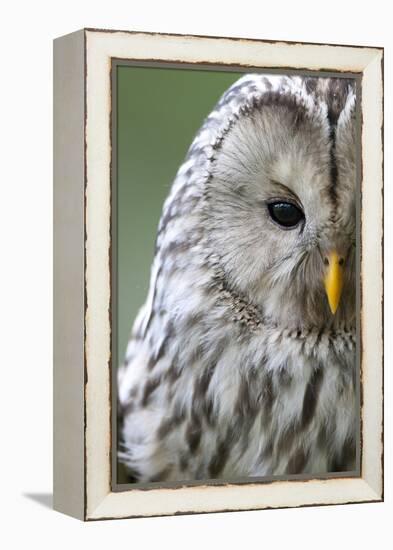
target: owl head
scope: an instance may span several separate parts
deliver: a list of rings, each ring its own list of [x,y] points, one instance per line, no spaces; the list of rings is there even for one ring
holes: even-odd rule
[[[208,139],[210,150],[206,172],[203,207],[209,249],[229,288],[245,297],[275,323],[290,327],[327,327],[350,326],[355,323],[355,273],[356,215],[355,192],[356,173],[355,164],[355,86],[352,80],[340,78],[312,78],[247,75],[228,90],[202,128],[199,140]]]

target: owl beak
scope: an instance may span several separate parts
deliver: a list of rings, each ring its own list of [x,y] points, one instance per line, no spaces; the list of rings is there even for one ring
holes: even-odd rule
[[[344,258],[335,251],[331,251],[324,259],[324,262],[327,267],[324,283],[330,309],[333,315],[336,313],[340,300],[343,286],[344,272],[343,268]]]

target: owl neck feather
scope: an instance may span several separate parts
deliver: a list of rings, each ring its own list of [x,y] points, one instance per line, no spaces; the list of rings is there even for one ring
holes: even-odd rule
[[[288,326],[283,323],[279,323],[270,317],[265,315],[260,307],[252,303],[239,293],[230,287],[227,282],[225,276],[219,268],[215,265],[215,275],[213,279],[213,288],[217,291],[220,302],[231,310],[233,322],[240,324],[252,332],[256,332],[263,328],[273,329],[292,338],[299,339],[303,339],[313,334],[317,334],[319,338],[323,335],[335,337],[354,337],[356,331],[355,327],[342,322],[325,326],[309,325]]]

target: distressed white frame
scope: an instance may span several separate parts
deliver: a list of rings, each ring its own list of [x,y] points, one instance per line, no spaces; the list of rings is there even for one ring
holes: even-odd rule
[[[86,520],[218,511],[256,509],[383,500],[383,343],[382,310],[383,290],[382,269],[383,195],[383,49],[377,48],[307,44],[232,39],[92,30],[83,30],[85,63],[85,243],[85,364],[84,417],[80,419],[84,440],[83,501],[74,506],[66,504],[71,500],[66,487],[57,481],[58,509]],[[132,489],[115,493],[111,489],[110,349],[110,176],[111,152],[110,129],[111,103],[111,58],[176,62],[221,64],[268,68],[340,71],[362,74],[361,110],[362,114],[362,203],[368,205],[361,213],[361,298],[362,332],[361,378],[362,382],[361,431],[362,451],[361,477],[268,482],[170,488]]]

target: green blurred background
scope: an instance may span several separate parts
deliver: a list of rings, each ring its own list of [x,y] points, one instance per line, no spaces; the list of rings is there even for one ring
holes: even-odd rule
[[[130,66],[117,66],[117,217],[118,229],[117,283],[118,293],[117,316],[118,340],[118,363],[123,360],[132,324],[140,307],[144,302],[149,288],[150,267],[153,259],[155,238],[162,207],[176,173],[183,160],[195,134],[224,91],[244,73],[186,69],[151,68]]]

